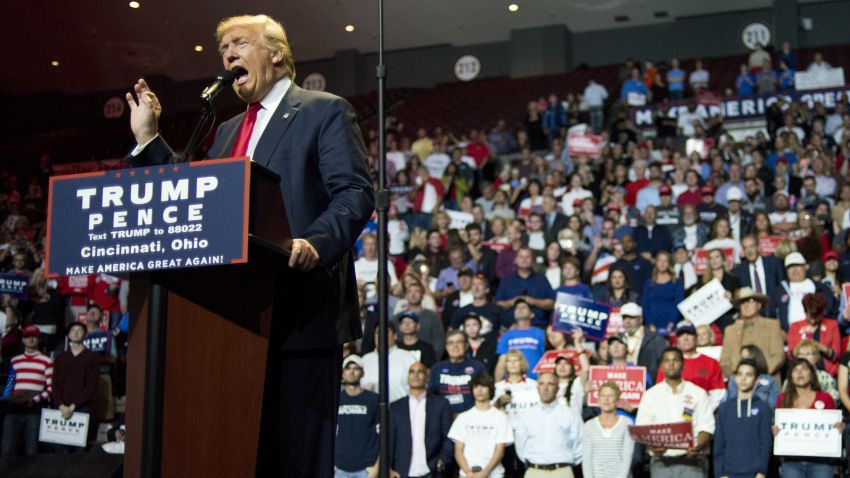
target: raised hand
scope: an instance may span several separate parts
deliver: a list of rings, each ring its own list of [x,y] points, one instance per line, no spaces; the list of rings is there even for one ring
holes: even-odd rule
[[[134,92],[128,92],[124,95],[130,109],[130,123],[131,129],[135,137],[137,144],[141,145],[147,143],[158,134],[158,122],[162,109],[159,100],[147,84],[144,79],[139,79],[134,86]]]

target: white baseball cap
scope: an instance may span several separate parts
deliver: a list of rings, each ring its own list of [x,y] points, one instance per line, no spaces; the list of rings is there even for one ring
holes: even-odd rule
[[[727,202],[730,201],[740,201],[743,199],[743,195],[741,191],[738,187],[730,187],[726,193],[726,198]]]
[[[349,363],[355,363],[359,368],[363,369],[363,360],[359,355],[355,354],[350,354],[344,358],[342,368],[346,368]]]
[[[793,265],[806,265],[807,262],[801,253],[797,252],[792,252],[785,257],[784,261],[784,265],[786,268]]]
[[[620,312],[621,316],[638,317],[642,317],[642,308],[634,302],[630,302],[625,304],[620,308]]]

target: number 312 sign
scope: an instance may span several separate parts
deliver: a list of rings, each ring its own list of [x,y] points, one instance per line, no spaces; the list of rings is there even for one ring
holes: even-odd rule
[[[471,81],[478,77],[481,71],[481,62],[479,58],[474,55],[464,55],[457,59],[454,65],[454,73],[457,79],[461,81]]]

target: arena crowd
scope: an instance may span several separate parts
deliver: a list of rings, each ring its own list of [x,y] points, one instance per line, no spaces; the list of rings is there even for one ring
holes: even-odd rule
[[[775,409],[850,409],[848,339],[850,317],[842,285],[850,273],[850,115],[846,96],[835,107],[779,100],[766,111],[766,128],[736,141],[719,116],[705,117],[696,113],[711,76],[700,64],[686,72],[675,59],[660,65],[630,61],[621,68],[619,92],[590,80],[583,92],[562,92],[530,101],[517,131],[496,117],[491,125],[461,133],[435,126],[411,131],[389,117],[387,167],[392,176],[389,230],[390,332],[390,467],[394,477],[625,477],[629,476],[828,477],[847,468],[841,459],[776,456],[772,451]],[[47,446],[38,442],[38,421],[42,407],[91,414],[89,449],[94,449],[98,430],[109,428],[106,439],[119,451],[123,433],[120,405],[124,391],[128,282],[105,274],[46,279],[43,269],[47,179],[53,172],[46,156],[25,176],[0,171],[0,271],[28,280],[23,294],[2,296],[2,369],[6,379],[0,405],[3,455],[82,452],[83,448]],[[338,478],[376,476],[378,448],[376,242],[373,222],[361,236],[356,268],[364,338],[345,347],[336,445]],[[723,95],[753,96],[790,91],[799,66],[795,53],[785,46],[775,55],[757,48]],[[561,295],[609,305],[613,313],[604,338],[592,341],[581,328],[565,329],[552,319]],[[689,449],[649,448],[632,440],[628,426],[691,422],[694,441]],[[711,284],[718,284],[731,307],[707,324],[686,321],[677,305]],[[589,377],[592,365],[641,370],[646,387],[638,404],[622,399],[628,392],[612,380],[597,384]],[[657,114],[654,137],[636,128],[629,119],[628,104],[681,101],[689,107],[676,118]],[[598,137],[599,153],[571,153],[570,136]],[[376,132],[367,132],[373,170],[378,170]],[[806,70],[830,67],[819,55]],[[555,350],[552,363],[541,359]],[[843,435],[844,421],[833,424]]]
[[[700,62],[688,72],[674,59],[662,65],[629,61],[621,67],[621,90],[613,93],[592,79],[584,90],[530,101],[518,131],[497,117],[490,126],[459,134],[437,127],[408,132],[396,118],[389,119],[387,165],[391,178],[392,206],[389,213],[389,335],[390,465],[392,476],[533,477],[705,477],[830,476],[846,468],[841,459],[774,455],[774,436],[782,431],[773,420],[776,409],[849,409],[847,336],[850,316],[841,284],[850,276],[850,176],[847,98],[842,96],[833,110],[820,103],[777,101],[767,111],[764,128],[736,141],[721,117],[698,114],[711,78]],[[377,473],[378,401],[376,282],[378,269],[374,223],[362,234],[356,268],[365,338],[346,347],[337,440],[337,477],[367,477]],[[773,55],[758,47],[743,66],[735,83],[717,96],[771,95],[792,90],[797,58],[787,45]],[[609,306],[612,313],[604,336],[591,339],[582,327],[565,327],[557,318],[562,300],[582,299]],[[693,439],[689,449],[655,448],[634,442],[628,427],[683,422],[691,423]],[[688,107],[676,117],[657,114],[654,137],[634,127],[628,114],[628,105],[682,101]],[[623,399],[634,391],[590,377],[591,366],[640,370],[646,385],[639,402]],[[678,305],[714,286],[727,306],[709,321],[684,316]],[[576,152],[573,135],[597,138],[598,152]],[[377,169],[376,133],[371,132],[372,167]],[[829,67],[819,54],[808,70]],[[829,425],[844,434],[843,419]]]

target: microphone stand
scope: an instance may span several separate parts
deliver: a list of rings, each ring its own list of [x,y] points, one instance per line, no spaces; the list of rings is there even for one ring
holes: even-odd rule
[[[389,478],[389,415],[388,327],[387,323],[389,314],[388,296],[389,292],[388,275],[388,213],[390,196],[387,185],[385,130],[385,112],[384,95],[386,76],[386,68],[384,64],[384,27],[383,0],[378,0],[378,64],[376,68],[376,76],[378,85],[378,159],[379,170],[378,180],[378,190],[375,195],[378,224],[377,230],[378,260],[378,274],[377,287],[379,324],[378,357],[379,381],[379,422],[380,426],[379,443],[379,478]]]
[[[201,135],[208,121],[215,116],[215,110],[212,103],[212,99],[211,97],[207,100],[203,101],[201,112],[201,116],[192,133],[185,148],[177,160],[178,163],[183,163],[187,161],[189,157],[193,154],[198,145],[206,135]]]

